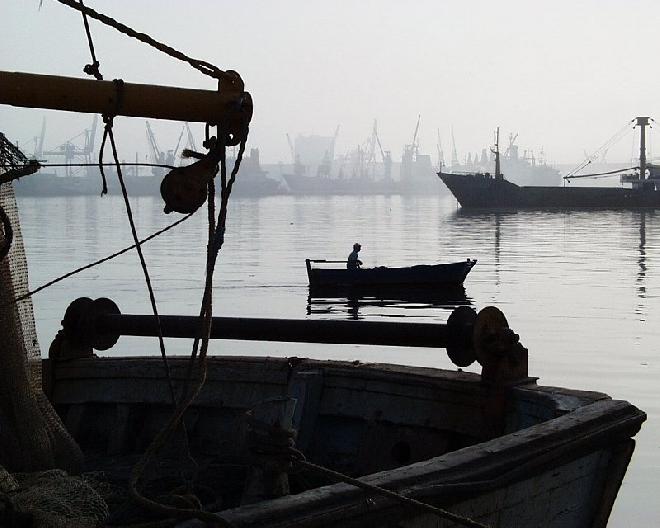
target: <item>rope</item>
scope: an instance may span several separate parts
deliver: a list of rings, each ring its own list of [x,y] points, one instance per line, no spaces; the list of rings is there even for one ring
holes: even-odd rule
[[[179,167],[167,164],[132,162],[122,162],[119,164],[123,167],[153,167],[166,168],[171,170]],[[39,167],[83,167],[98,166],[98,163],[39,163]],[[9,168],[13,166],[5,164],[0,164],[0,168]],[[17,167],[20,168],[28,168],[32,166],[29,163],[24,165]],[[115,163],[102,163],[103,166],[115,166]]]
[[[304,468],[325,476],[334,480],[346,483],[367,491],[375,493],[421,510],[449,520],[458,524],[472,528],[489,528],[487,525],[434,506],[380,487],[365,482],[307,461],[303,459],[298,459],[293,462]]]
[[[104,115],[103,120],[105,124],[101,145],[99,151],[99,156],[98,165],[102,179],[102,187],[101,196],[108,194],[107,181],[103,167],[104,166],[103,161],[104,150],[108,136],[112,134],[113,119],[119,112],[123,99],[123,80],[114,78],[113,83],[116,87],[117,95],[115,99],[115,109],[113,113],[115,115]],[[115,165],[119,176],[120,172],[120,165],[116,155],[115,156]],[[120,176],[121,185],[123,186],[123,178]]]
[[[98,80],[103,80],[103,77],[99,70],[100,64],[96,57],[95,52],[94,46],[88,22],[87,15],[83,9],[81,12],[86,33],[91,56],[92,58],[92,63],[87,65],[83,68],[83,72],[94,77]],[[83,0],[79,0],[80,6],[84,8]]]
[[[34,295],[39,292],[57,283],[83,271],[91,268],[113,259],[137,247],[136,243],[123,249],[94,262],[78,268],[50,281],[21,296],[17,297],[14,301],[16,303]],[[195,213],[190,213],[171,224],[139,241],[139,244],[142,245],[147,242],[182,223],[191,217]]]
[[[636,121],[633,119],[629,121],[610,138],[590,156],[576,168],[569,172],[565,179],[570,179],[575,174],[593,162],[593,161],[600,152],[609,150],[611,146],[619,141],[634,129],[629,126]]]
[[[170,390],[173,404],[175,401],[175,393],[165,349],[164,340],[154,293],[149,273],[138,236],[126,187],[124,182],[112,128],[113,124],[113,119],[109,118],[106,123],[104,138],[107,136],[110,140],[113,155],[116,165],[118,177],[133,238],[143,272],[149,295],[152,311],[158,323],[158,337],[161,354],[166,370]]]
[[[217,514],[191,509],[176,508],[159,503],[141,495],[137,489],[139,481],[152,457],[159,451],[182,420],[186,410],[197,397],[205,383],[207,374],[207,357],[212,321],[212,298],[213,276],[218,255],[223,243],[227,216],[228,202],[235,177],[239,170],[242,157],[240,153],[237,157],[228,183],[226,179],[226,147],[224,143],[226,136],[218,131],[218,137],[223,139],[214,141],[207,140],[210,147],[209,155],[215,156],[220,164],[221,182],[221,202],[217,222],[215,218],[215,184],[213,179],[209,180],[207,205],[208,215],[208,233],[206,279],[200,311],[201,330],[200,335],[195,338],[188,369],[188,373],[180,401],[169,421],[158,433],[138,463],[134,466],[129,483],[129,493],[134,499],[153,510],[177,518],[186,518],[195,517],[201,520],[219,524],[224,527],[231,527],[231,523]],[[192,380],[192,372],[195,361],[197,361],[198,375],[194,388],[189,391],[189,385]]]
[[[103,150],[109,137],[119,181],[134,242],[138,254],[148,290],[152,309],[158,323],[158,336],[161,353],[165,367],[173,404],[175,408],[170,421],[156,436],[138,463],[134,466],[129,483],[129,492],[134,499],[153,510],[165,513],[170,517],[181,518],[193,517],[223,526],[231,525],[218,515],[193,509],[170,507],[149,499],[138,492],[137,485],[150,460],[179,425],[183,426],[183,438],[190,462],[195,463],[189,453],[185,425],[182,421],[184,412],[200,391],[206,379],[206,358],[211,326],[211,303],[212,277],[219,246],[211,243],[216,237],[213,231],[213,218],[210,212],[209,241],[207,264],[207,277],[203,299],[204,327],[202,346],[200,354],[200,376],[196,388],[190,395],[177,405],[176,398],[166,354],[160,319],[150,278],[135,226],[127,191],[123,177],[113,133],[113,117],[119,113],[123,94],[123,80],[114,80],[117,90],[116,107],[114,115],[103,115],[105,126],[99,156],[99,167],[103,181],[102,195],[107,193],[107,183],[103,169]],[[187,62],[200,71],[219,79],[235,80],[235,76],[226,74],[211,64],[189,58],[181,53],[125,26],[84,6],[81,0],[79,5],[69,0],[57,0],[62,3],[113,27],[126,34],[151,45],[163,52]],[[93,45],[85,16],[83,16],[85,22],[90,52],[95,60]],[[224,144],[220,148],[224,175],[225,171]],[[209,196],[209,212],[214,210],[214,196]],[[223,195],[223,205],[225,209],[229,193]],[[239,170],[237,162],[233,176]],[[247,125],[244,134],[247,135]]]
[[[103,23],[132,38],[134,38],[148,45],[169,56],[187,63],[194,68],[204,74],[217,79],[232,80],[232,76],[221,70],[212,64],[205,61],[190,57],[170,46],[158,41],[146,34],[138,32],[132,28],[110,17],[83,5],[82,2],[78,3],[74,0],[56,0],[59,2]]]

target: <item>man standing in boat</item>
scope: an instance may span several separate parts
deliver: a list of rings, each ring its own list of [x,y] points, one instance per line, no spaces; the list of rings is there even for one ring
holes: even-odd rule
[[[362,246],[358,243],[353,244],[353,250],[348,257],[347,264],[347,270],[355,270],[359,269],[363,262],[358,258],[358,254]]]

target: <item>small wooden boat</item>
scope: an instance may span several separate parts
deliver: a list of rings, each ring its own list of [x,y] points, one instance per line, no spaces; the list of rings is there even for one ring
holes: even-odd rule
[[[478,359],[482,374],[398,365],[286,358],[216,356],[209,359],[205,386],[185,415],[188,448],[197,465],[197,493],[206,511],[215,511],[236,528],[333,527],[455,527],[467,524],[443,518],[372,490],[364,490],[312,470],[321,466],[382,490],[389,490],[489,528],[528,526],[543,528],[604,528],[634,448],[634,436],[647,416],[628,402],[615,400],[604,394],[541,386],[527,374],[527,353],[498,310],[489,307],[477,313],[465,306],[453,312],[446,324],[213,318],[212,338],[338,343],[371,343],[445,348],[456,365],[465,366]],[[170,393],[160,357],[91,358],[44,361],[45,389],[68,428],[87,454],[88,470],[101,471],[115,487],[127,480],[131,467],[170,415]],[[151,316],[122,315],[105,301],[102,312],[79,310],[79,321],[67,310],[60,339],[75,341],[80,351],[100,343],[105,350],[121,335],[155,335],[159,327]],[[257,408],[275,403],[287,405],[297,450],[306,457],[306,462],[282,460],[279,416],[253,428]],[[264,474],[285,478],[286,486],[275,496],[245,501],[257,467]],[[163,316],[160,329],[167,338],[197,333],[197,318]],[[151,475],[147,484],[154,494],[183,473],[175,455],[158,466],[165,475]],[[134,510],[113,507],[108,526],[148,520]],[[188,358],[170,358],[172,380],[178,386],[186,376]],[[191,520],[178,522],[178,528],[199,528],[206,524]]]
[[[418,265],[407,267],[386,267],[364,268],[357,269],[313,267],[313,264],[346,264],[346,261],[331,261],[319,259],[306,259],[306,266],[310,287],[349,286],[356,287],[391,286],[407,286],[411,287],[424,286],[460,286],[477,261],[473,259],[454,263],[427,265]]]

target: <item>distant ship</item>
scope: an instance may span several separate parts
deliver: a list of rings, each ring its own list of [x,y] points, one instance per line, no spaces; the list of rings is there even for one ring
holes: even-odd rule
[[[34,177],[17,180],[15,184],[15,193],[19,197],[54,196],[98,196],[101,192],[101,176],[97,166],[87,166],[79,173],[67,170],[67,174],[61,175],[54,172],[41,172]],[[243,157],[239,172],[232,192],[234,196],[256,197],[282,194],[286,192],[281,182],[267,176],[267,172],[261,168],[259,160],[259,149],[252,148],[249,155]],[[160,184],[168,169],[155,167],[147,173],[139,171],[137,167],[126,166],[122,171],[127,189],[134,196],[160,196]],[[121,194],[114,167],[106,167],[105,171],[109,194]],[[228,157],[227,162],[228,172],[233,167],[234,158]],[[165,161],[174,163],[173,159]]]
[[[391,151],[383,149],[378,134],[375,120],[371,135],[364,144],[342,156],[334,158],[334,150],[337,131],[334,136],[298,136],[294,144],[287,135],[293,163],[291,172],[283,174],[289,190],[293,194],[385,195],[400,194],[426,194],[439,192],[434,176],[435,172],[429,155],[420,153],[418,141],[419,117],[411,143],[404,146],[401,162],[393,162]]]
[[[287,137],[293,160],[292,172],[282,175],[291,194],[349,195],[396,194],[400,192],[400,183],[392,178],[393,165],[390,151],[383,150],[377,131],[377,124],[374,120],[372,134],[364,144],[342,156],[335,159],[335,144],[339,128],[335,132],[335,136],[298,136],[295,141],[295,147],[287,133]]]
[[[495,174],[485,173],[460,174],[439,172],[438,175],[461,205],[466,208],[497,208],[501,207],[524,208],[617,208],[660,207],[660,166],[646,163],[645,130],[649,123],[649,117],[636,117],[636,124],[640,129],[640,153],[639,166],[628,169],[636,172],[620,175],[621,187],[581,187],[519,186],[505,179],[500,167],[499,138],[499,128],[494,151],[495,157]],[[602,176],[602,174],[591,174],[585,176]],[[625,172],[619,169],[616,173]]]
[[[501,171],[506,175],[507,180],[520,186],[559,186],[562,182],[562,177],[559,170],[546,162],[543,150],[538,157],[530,150],[523,150],[521,156],[519,146],[515,143],[518,135],[510,133],[509,138],[509,144],[505,151],[500,156]],[[488,155],[487,149],[482,149],[481,156],[468,154],[464,164],[458,164],[454,154],[451,169],[451,173],[471,173],[488,171],[493,164],[492,152]]]

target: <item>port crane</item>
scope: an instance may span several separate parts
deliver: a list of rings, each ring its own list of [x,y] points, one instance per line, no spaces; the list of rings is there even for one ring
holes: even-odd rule
[[[42,124],[40,136],[35,139],[35,151],[34,155],[36,159],[42,159],[49,156],[63,156],[65,166],[66,176],[71,176],[73,173],[73,169],[70,165],[74,162],[76,158],[82,158],[84,163],[89,164],[93,164],[92,157],[94,153],[94,147],[98,120],[98,116],[95,113],[92,124],[91,129],[86,129],[77,135],[69,139],[54,149],[50,150],[44,150],[44,146],[46,130],[46,121],[44,117]],[[79,146],[75,142],[83,137],[83,145]]]
[[[454,133],[453,126],[451,129],[451,142],[452,146],[451,157],[452,167],[454,167],[458,166],[458,159],[456,146]]]
[[[437,132],[437,141],[438,163],[438,170],[441,170],[444,164],[444,155],[442,147],[441,137],[440,133],[440,129],[438,127]]]

